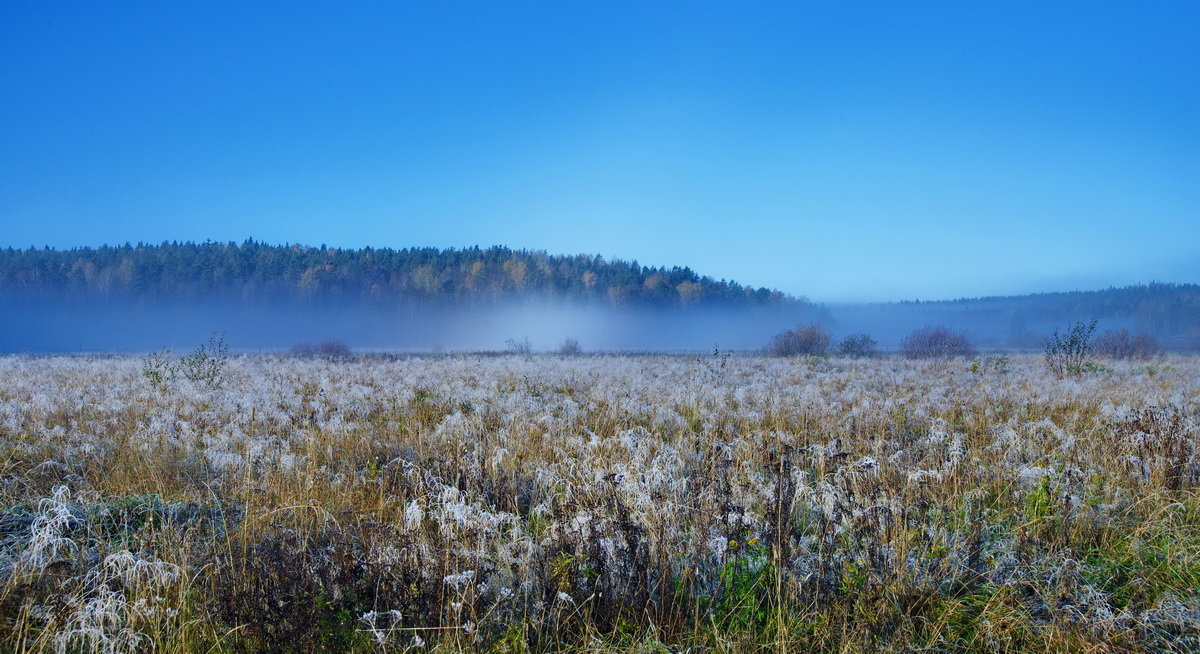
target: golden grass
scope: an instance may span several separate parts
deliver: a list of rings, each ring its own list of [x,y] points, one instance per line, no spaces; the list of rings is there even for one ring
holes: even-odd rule
[[[0,635],[12,651],[468,650],[473,651],[1190,651],[1200,647],[1199,359],[1180,356],[1057,380],[1035,356],[995,362],[707,357],[445,357],[330,361],[262,356],[230,360],[219,385],[145,378],[138,358],[0,357]]]

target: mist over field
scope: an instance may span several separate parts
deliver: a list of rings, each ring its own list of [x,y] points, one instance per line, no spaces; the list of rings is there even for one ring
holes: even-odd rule
[[[577,341],[584,351],[666,352],[723,350],[758,351],[777,333],[801,325],[818,324],[836,340],[852,334],[867,334],[885,351],[894,351],[912,331],[936,324],[961,332],[982,350],[1037,351],[1052,332],[1079,321],[1097,319],[1099,331],[1122,329],[1152,335],[1168,350],[1193,351],[1200,347],[1200,289],[1194,286],[1161,285],[1093,292],[925,303],[823,304],[792,302],[759,306],[617,306],[600,302],[511,298],[494,303],[456,304],[403,299],[392,302],[296,302],[273,300],[250,303],[215,297],[200,297],[189,300],[42,296],[26,294],[0,295],[0,353],[134,352],[190,348],[218,332],[237,352],[284,351],[298,345],[333,340],[359,352],[501,351],[527,339],[534,352],[555,352],[568,338]]]
[[[474,350],[506,350],[508,341],[528,339],[534,351],[554,351],[567,339],[576,339],[586,351],[662,351],[728,349],[757,349],[777,332],[803,322],[821,321],[826,314],[811,307],[777,307],[734,310],[710,307],[668,308],[621,308],[554,302],[515,301],[498,306],[456,307],[410,303],[386,307],[359,304],[329,307],[310,307],[284,304],[241,306],[209,301],[153,304],[12,300],[0,303],[7,318],[0,326],[0,352],[145,352],[161,348],[191,348],[214,332],[223,333],[231,346],[240,351],[286,350],[296,345],[333,339],[356,350],[427,352]]]
[[[885,349],[895,349],[912,330],[935,324],[960,331],[982,349],[1035,350],[1051,332],[1075,321],[1097,319],[1101,329],[1132,329],[1153,336],[1169,348],[1186,351],[1200,344],[1200,285],[1154,284],[1105,289],[945,301],[823,305],[775,289],[745,284],[684,266],[657,266],[587,254],[557,254],[495,246],[442,249],[422,247],[353,249],[266,244],[249,239],[242,242],[173,242],[68,249],[0,249],[0,309],[7,318],[0,327],[0,352],[145,351],[202,340],[212,332],[223,333],[237,351],[285,350],[302,343],[332,339],[358,350],[417,351],[504,350],[508,340],[528,342],[534,351],[552,351],[569,338],[591,351],[758,350],[776,333],[805,324],[818,324],[836,338],[866,333]]]

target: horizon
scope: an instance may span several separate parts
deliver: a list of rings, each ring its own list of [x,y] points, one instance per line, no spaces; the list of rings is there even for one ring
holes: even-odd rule
[[[99,245],[83,245],[61,248],[46,244],[25,246],[5,245],[0,247],[16,250],[37,250],[48,249],[63,252],[74,250],[96,250],[104,248],[141,247],[154,247],[171,244],[186,245],[203,245],[207,244],[239,246],[249,242],[272,247],[299,247],[316,250],[360,250],[367,249],[418,250],[431,248],[441,251],[455,251],[505,249],[516,252],[541,253],[551,256],[572,257],[600,257],[609,262],[635,263],[644,268],[670,269],[674,267],[689,268],[702,277],[739,284],[751,288],[763,287],[750,281],[730,278],[700,270],[686,264],[650,263],[592,252],[563,253],[502,245],[473,245],[441,248],[433,246],[413,245],[397,247],[368,245],[359,247],[342,247],[326,243],[317,244],[296,242],[270,243],[251,237],[240,240],[218,240],[194,241],[168,240],[157,243],[142,241],[128,241],[121,243],[103,243]],[[1079,293],[1096,293],[1135,287],[1172,286],[1188,286],[1200,284],[1194,281],[1149,280],[1120,285],[1086,288],[1062,288],[1020,293],[992,295],[966,295],[940,298],[922,297],[867,300],[828,300],[784,291],[790,298],[832,308],[842,308],[875,304],[907,304],[981,301],[1030,296]],[[783,290],[765,287],[773,291]]]

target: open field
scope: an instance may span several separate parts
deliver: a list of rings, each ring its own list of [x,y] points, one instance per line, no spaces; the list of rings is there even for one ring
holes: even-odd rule
[[[348,360],[242,357],[193,381],[173,374],[172,362],[128,358],[0,358],[0,628],[5,650],[130,651],[356,650],[635,651],[1194,651],[1200,648],[1200,358],[1168,357],[1149,363],[1110,363],[1075,379],[1057,380],[1036,356],[970,361],[791,359],[729,356],[538,356]]]

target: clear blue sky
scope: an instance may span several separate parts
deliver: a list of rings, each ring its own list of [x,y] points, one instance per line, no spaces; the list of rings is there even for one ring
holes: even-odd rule
[[[506,246],[562,253],[596,253],[657,265],[688,265],[703,273],[826,300],[935,298],[1093,287],[1148,281],[1200,281],[1200,3],[1006,2],[730,3],[503,2],[482,4],[386,2],[313,3],[7,2],[0,9],[0,246],[68,246],[163,240],[255,240],[343,246]]]

